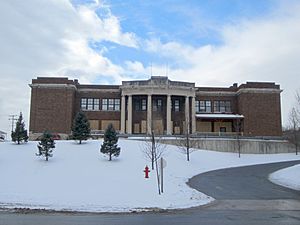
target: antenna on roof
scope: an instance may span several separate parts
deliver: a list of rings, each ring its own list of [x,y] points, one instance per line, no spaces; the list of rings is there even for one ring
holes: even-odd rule
[[[166,74],[165,74],[167,78],[168,76],[168,62],[167,60],[166,67]]]
[[[151,65],[151,78],[152,76],[152,60],[151,63],[150,67]]]

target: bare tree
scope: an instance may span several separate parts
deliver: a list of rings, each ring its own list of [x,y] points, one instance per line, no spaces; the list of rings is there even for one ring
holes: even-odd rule
[[[143,148],[144,155],[145,155],[147,159],[151,161],[151,166],[153,171],[155,167],[156,172],[158,188],[158,193],[161,194],[160,183],[160,178],[158,168],[158,161],[162,156],[166,147],[166,145],[161,142],[163,141],[159,138],[156,138],[153,131],[152,131],[150,139],[149,141],[149,137],[145,140]]]
[[[292,143],[295,147],[296,155],[298,155],[298,151],[300,144],[300,119],[299,114],[297,111],[296,107],[293,107],[289,115],[289,128],[287,133],[287,137],[290,143]]]
[[[300,119],[300,90],[299,90],[295,92],[297,93],[295,95],[296,101],[296,111],[298,119],[298,123]]]
[[[155,137],[154,132],[152,132],[151,136],[148,136],[146,137],[142,147],[144,155],[145,155],[146,159],[150,161],[152,170],[154,170],[155,164],[155,162],[161,158],[163,154],[165,149],[166,149],[166,145],[163,143],[161,138]]]
[[[241,157],[241,150],[242,146],[241,137],[241,131],[242,123],[240,119],[236,119],[235,124],[234,122],[235,134],[235,138],[236,140],[235,145],[238,152],[239,158]]]
[[[183,154],[186,154],[187,160],[188,161],[190,161],[190,154],[194,151],[196,151],[193,149],[197,147],[197,140],[196,140],[193,138],[191,138],[191,135],[189,131],[189,126],[186,122],[185,128],[185,132],[184,137],[181,137],[177,138],[176,144],[180,150]]]

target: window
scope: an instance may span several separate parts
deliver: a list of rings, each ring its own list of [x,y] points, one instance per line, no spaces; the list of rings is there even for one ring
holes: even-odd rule
[[[87,99],[86,98],[82,98],[81,101],[81,108],[82,110],[86,110],[87,108]]]
[[[99,99],[94,99],[94,110],[99,110]]]
[[[114,101],[115,105],[115,111],[120,111],[120,99],[115,99],[115,103]]]
[[[108,99],[102,99],[102,110],[106,111],[107,109],[108,111]]]
[[[140,111],[140,102],[138,98],[135,102],[134,100],[134,107],[135,111]]]
[[[199,103],[200,107],[200,112],[205,112],[205,101],[200,101],[200,105]]]
[[[108,99],[108,109],[109,111],[113,111],[114,109],[114,99]]]
[[[134,107],[135,111],[146,111],[147,109],[147,100],[145,99],[135,99],[134,102]]]
[[[226,127],[220,127],[220,132],[225,133],[226,131]]]
[[[179,112],[180,110],[180,101],[178,100],[174,100],[174,110],[175,112]]]
[[[210,113],[211,111],[211,101],[205,100],[199,100],[201,101],[196,101],[195,104],[196,112],[206,113]]]
[[[157,101],[157,107],[158,111],[162,111],[162,101],[163,100],[159,99]]]
[[[147,103],[146,99],[142,99],[142,111],[146,111],[147,109]]]
[[[232,112],[231,109],[231,102],[229,101],[214,101],[214,112],[218,112],[223,113],[228,112]]]
[[[120,99],[102,99],[102,110],[105,111],[120,111]]]
[[[88,110],[90,111],[99,110],[99,99],[89,98],[82,98],[81,101],[81,110]]]
[[[162,111],[162,99],[155,99],[154,102],[153,107],[153,111]]]
[[[88,99],[87,111],[88,110],[93,110],[93,99]]]

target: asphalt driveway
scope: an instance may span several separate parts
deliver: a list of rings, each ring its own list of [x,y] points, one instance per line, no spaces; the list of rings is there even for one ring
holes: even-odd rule
[[[218,170],[205,173],[195,176],[189,180],[188,184],[195,189],[208,195],[213,197],[218,200],[248,199],[249,200],[270,200],[287,199],[300,200],[300,191],[297,191],[274,184],[268,180],[269,174],[283,168],[289,167],[300,163],[300,161],[293,161],[291,162],[285,162],[266,164],[224,169]]]

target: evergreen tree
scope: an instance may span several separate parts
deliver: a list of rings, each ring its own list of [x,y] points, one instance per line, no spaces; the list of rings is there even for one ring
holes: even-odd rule
[[[53,139],[52,138],[52,134],[46,131],[45,131],[42,136],[40,141],[38,145],[37,144],[38,150],[39,152],[35,155],[39,156],[43,156],[47,159],[45,160],[48,161],[48,158],[53,156],[52,152],[54,151],[51,149],[55,148],[55,143]]]
[[[17,142],[17,144],[20,144],[21,141],[27,142],[28,140],[27,130],[25,128],[25,124],[23,120],[22,112],[21,111],[18,119],[16,123],[16,127],[14,131],[12,131],[11,135],[12,141]]]
[[[81,144],[82,140],[87,140],[88,137],[90,137],[90,125],[88,120],[86,116],[82,111],[78,112],[74,119],[72,129],[72,139],[77,140],[79,140],[79,144]]]
[[[109,156],[109,161],[113,160],[112,159],[112,156],[118,157],[120,154],[120,148],[117,144],[118,140],[117,134],[112,124],[109,124],[105,132],[104,136],[104,140],[102,145],[101,146],[100,152]]]

